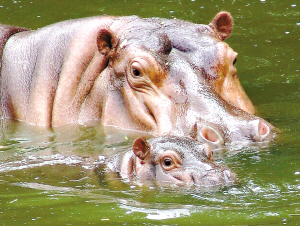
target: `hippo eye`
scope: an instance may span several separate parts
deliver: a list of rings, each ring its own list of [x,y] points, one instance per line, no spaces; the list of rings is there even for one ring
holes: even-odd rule
[[[235,65],[237,60],[237,58],[235,58],[233,62],[233,65]]]
[[[163,162],[165,166],[171,166],[172,164],[172,159],[166,158],[165,158]]]
[[[137,77],[141,77],[143,74],[143,68],[140,62],[136,62],[136,61],[132,63],[131,68],[131,72],[133,76]]]
[[[135,76],[141,76],[141,74],[139,70],[135,68],[132,68],[132,74]]]
[[[164,169],[166,171],[170,171],[177,168],[181,168],[182,164],[182,159],[181,155],[177,152],[172,150],[166,150],[159,159],[159,162],[163,170]]]
[[[166,170],[170,170],[174,168],[174,166],[175,166],[173,161],[172,158],[168,157],[165,157],[162,162],[162,167]]]

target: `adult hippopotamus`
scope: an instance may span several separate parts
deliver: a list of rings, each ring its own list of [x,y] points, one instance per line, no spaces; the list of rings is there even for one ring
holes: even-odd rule
[[[153,182],[157,184],[171,186],[176,185],[210,187],[217,187],[225,185],[231,185],[235,183],[237,178],[235,174],[231,170],[224,166],[213,162],[211,150],[206,146],[189,138],[184,137],[166,136],[146,140],[143,138],[137,138],[134,142],[132,148],[127,151],[114,155],[104,160],[101,155],[101,162],[106,165],[106,174],[115,173],[121,178],[126,181],[135,182],[142,184]]]
[[[143,19],[136,16],[122,17],[101,16],[60,22],[34,31],[27,31],[22,28],[0,25],[1,73],[1,86],[0,109],[2,118],[13,118],[40,126],[53,127],[75,123],[84,124],[94,120],[105,126],[112,126],[128,130],[145,131],[155,136],[170,134],[182,136],[188,135],[193,131],[194,137],[216,143],[229,143],[233,141],[263,141],[272,139],[272,125],[260,118],[254,115],[254,107],[244,91],[237,76],[235,65],[237,54],[224,41],[232,32],[232,16],[226,12],[219,12],[209,25],[201,25],[179,20],[172,20],[156,18]]]

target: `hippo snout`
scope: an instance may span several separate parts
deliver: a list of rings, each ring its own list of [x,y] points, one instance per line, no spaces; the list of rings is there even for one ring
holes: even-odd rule
[[[193,182],[195,186],[207,187],[211,187],[226,186],[234,184],[237,180],[237,177],[235,173],[228,169],[221,169],[215,168],[219,166],[215,165],[213,169],[205,172],[194,171],[192,176]]]
[[[266,121],[260,118],[252,118],[252,119],[236,121],[228,121],[226,125],[222,126],[214,123],[200,122],[196,122],[190,134],[193,139],[206,143],[210,146],[215,150],[225,145],[236,144],[245,144],[254,142],[267,142],[272,140],[277,130],[275,127]]]
[[[253,122],[254,131],[251,137],[252,140],[257,142],[270,141],[273,137],[273,129],[274,129],[272,125],[271,125],[265,121],[261,119],[260,119]]]

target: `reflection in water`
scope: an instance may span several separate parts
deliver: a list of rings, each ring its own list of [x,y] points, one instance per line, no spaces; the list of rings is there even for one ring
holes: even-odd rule
[[[83,1],[79,0],[65,1],[51,0],[47,1],[1,1],[1,23],[28,27],[35,29],[62,20],[102,14],[114,15],[135,14],[144,17],[152,16],[169,18],[174,17],[207,24],[219,10],[229,10],[235,19],[235,26],[232,37],[227,41],[239,54],[238,69],[241,82],[250,98],[257,107],[259,115],[270,118],[271,122],[283,131],[275,143],[262,149],[253,146],[235,153],[221,154],[219,159],[231,167],[238,175],[241,181],[239,186],[229,188],[216,192],[182,192],[178,189],[169,190],[161,189],[146,190],[138,187],[120,186],[123,184],[101,185],[91,168],[95,159],[105,151],[112,152],[125,148],[125,144],[106,144],[103,137],[97,135],[92,129],[86,128],[81,130],[72,128],[57,133],[35,129],[22,123],[1,125],[0,176],[0,217],[2,225],[40,224],[67,225],[90,224],[135,225],[150,224],[164,224],[193,225],[198,224],[235,225],[278,224],[300,225],[300,154],[299,67],[299,5],[292,1],[273,0],[262,3],[256,0],[242,1],[224,1],[220,0],[202,1],[159,1],[109,1]]]
[[[136,207],[123,204],[118,205],[122,208],[127,210],[126,213],[126,214],[130,214],[136,212],[141,213],[145,213],[147,219],[156,220],[163,220],[173,218],[177,218],[186,216],[190,216],[191,212],[191,210],[187,207],[180,209],[150,209],[142,207]],[[123,201],[125,200],[120,200]]]
[[[26,188],[30,188],[40,190],[47,191],[51,191],[68,192],[75,192],[76,190],[76,189],[68,187],[61,187],[48,185],[37,183],[33,183],[21,182],[19,183],[12,183],[12,185],[17,186],[23,187]]]
[[[60,164],[71,165],[81,164],[84,162],[81,157],[75,156],[71,156],[66,158],[63,156],[59,154],[54,154],[56,155],[46,156],[42,156],[38,157],[34,156],[28,156],[28,158],[27,159],[23,159],[19,161],[10,162],[2,163],[0,166],[0,173],[1,173],[18,170],[23,170],[31,168],[41,167],[49,165],[53,166],[54,165]],[[90,166],[85,165],[84,168],[90,168]]]

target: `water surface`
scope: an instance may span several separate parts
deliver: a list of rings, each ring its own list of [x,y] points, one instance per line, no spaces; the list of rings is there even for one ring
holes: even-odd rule
[[[217,161],[227,165],[238,174],[240,181],[237,185],[210,192],[193,189],[149,187],[143,188],[126,184],[113,178],[104,178],[95,171],[95,162],[99,155],[114,153],[128,148],[132,139],[115,139],[105,138],[100,129],[85,127],[66,127],[58,131],[48,131],[21,123],[9,122],[2,122],[0,149],[0,220],[3,225],[43,224],[64,225],[95,224],[120,224],[124,225],[157,224],[173,225],[198,224],[211,225],[226,224],[234,225],[257,224],[286,224],[295,225],[300,224],[300,81],[299,77],[300,21],[300,4],[295,1],[267,0],[229,1],[219,0],[201,1],[197,0],[143,1],[128,0],[120,1],[103,1],[91,0],[87,1],[71,0],[64,1],[44,0],[9,1],[0,1],[1,23],[22,26],[34,29],[63,20],[98,15],[138,15],[142,17],[160,17],[184,19],[197,23],[209,23],[216,13],[222,10],[230,11],[234,18],[234,28],[231,39],[226,40],[239,55],[237,66],[241,82],[257,109],[258,114],[267,119],[282,131],[275,141],[266,146],[250,146],[236,153],[223,152]]]

